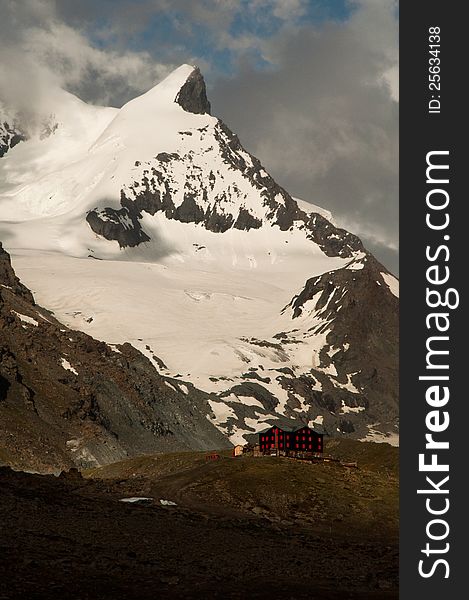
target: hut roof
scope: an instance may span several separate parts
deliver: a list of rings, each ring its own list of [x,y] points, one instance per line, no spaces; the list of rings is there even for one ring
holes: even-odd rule
[[[272,425],[271,425],[267,428],[263,430],[257,432],[258,434],[262,434],[266,433],[272,429],[272,428],[276,427],[280,430],[284,431],[285,432],[292,433],[296,431],[299,427],[286,427],[278,424],[274,424]]]
[[[306,424],[302,424],[293,426],[293,427],[289,426],[285,426],[278,424],[273,424],[266,428],[256,433],[259,434],[264,434],[271,430],[272,428],[277,427],[278,429],[288,433],[294,433],[302,429],[307,428],[311,430],[314,433],[318,435],[322,435]]]

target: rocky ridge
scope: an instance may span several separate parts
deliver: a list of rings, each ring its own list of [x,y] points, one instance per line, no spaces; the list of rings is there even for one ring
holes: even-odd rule
[[[121,190],[120,209],[109,207],[95,208],[87,213],[86,219],[93,232],[110,240],[116,240],[121,248],[133,247],[151,239],[141,226],[142,212],[153,216],[160,211],[168,219],[188,223],[201,224],[210,232],[223,233],[232,228],[247,231],[265,226],[278,226],[281,231],[296,229],[303,230],[307,238],[318,245],[327,256],[351,257],[356,253],[364,250],[361,240],[352,234],[334,225],[320,214],[302,211],[289,193],[276,183],[264,168],[259,160],[244,149],[238,137],[219,119],[213,130],[203,127],[194,131],[179,131],[182,142],[187,135],[196,140],[201,150],[190,149],[171,153],[161,152],[152,161],[144,163],[137,161],[134,166],[139,169],[139,176],[132,183]],[[250,205],[249,194],[259,195],[262,205],[255,210]],[[232,180],[233,171],[242,177],[242,187]],[[182,198],[182,202],[175,204],[175,197]],[[182,169],[184,177],[179,176]]]
[[[298,371],[294,366],[280,366],[276,369],[248,368],[241,379],[218,396],[234,413],[225,420],[222,429],[229,435],[236,426],[246,427],[246,419],[264,419],[268,422],[273,422],[272,416],[277,412],[277,422],[288,427],[294,422],[307,423],[316,430],[330,436],[345,436],[357,439],[375,439],[396,442],[399,430],[398,379],[398,323],[399,307],[398,298],[391,293],[385,280],[387,272],[372,255],[364,253],[361,259],[351,261],[346,267],[308,280],[303,289],[282,311],[292,315],[292,329],[276,333],[271,340],[247,340],[254,346],[277,351],[280,362],[288,346],[321,342],[318,352],[313,355],[313,367],[307,372]],[[268,390],[272,382],[277,382],[286,397],[282,406],[278,396]],[[232,400],[249,397],[262,406],[238,403]],[[302,320],[311,326],[295,326],[295,321]],[[246,431],[246,439],[256,440]]]

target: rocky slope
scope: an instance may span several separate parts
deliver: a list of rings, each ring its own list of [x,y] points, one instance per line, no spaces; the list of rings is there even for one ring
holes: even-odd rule
[[[324,335],[325,342],[318,355],[317,369],[313,368],[311,374],[285,382],[287,386],[309,400],[310,405],[318,404],[328,409],[323,424],[326,430],[352,434],[358,430],[362,433],[371,428],[370,422],[378,424],[377,431],[398,433],[398,327],[399,309],[398,298],[389,289],[386,280],[390,276],[372,255],[367,252],[361,260],[353,262],[349,266],[308,280],[304,288],[284,310],[292,311],[293,320],[313,310],[318,323],[309,330],[309,335]],[[323,386],[323,394],[308,394],[308,381],[319,379]],[[324,369],[333,375],[332,383],[324,374]],[[288,343],[288,336],[280,336],[283,341]]]
[[[150,452],[179,449],[223,447],[229,445],[226,439],[205,417],[210,411],[206,395],[189,384],[184,385],[160,376],[149,360],[128,343],[114,348],[83,333],[71,330],[56,320],[50,312],[35,304],[31,292],[15,277],[8,255],[0,244],[0,460],[17,468],[36,471],[53,471],[74,465],[82,467],[108,463],[129,456]]]

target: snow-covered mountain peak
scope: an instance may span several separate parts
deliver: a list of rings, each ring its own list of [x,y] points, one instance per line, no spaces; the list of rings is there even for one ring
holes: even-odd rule
[[[168,220],[193,225],[184,236],[194,237],[194,224],[214,233],[224,233],[230,230],[252,231],[264,227],[291,230],[314,251],[319,246],[326,255],[347,258],[362,248],[359,240],[335,227],[328,218],[328,213],[320,210],[305,211],[266,171],[259,160],[246,151],[235,134],[221,121],[211,115],[203,77],[197,67],[182,65],[157,85],[118,109],[90,106],[65,91],[53,107],[53,116],[48,120],[47,136],[36,136],[10,151],[0,165],[4,175],[2,212],[13,220],[20,218],[17,231],[34,227],[33,246],[51,250],[51,238],[59,240],[60,250],[83,256],[97,249],[106,256],[119,255],[119,248],[146,246],[148,258],[161,255],[161,238],[167,238]],[[176,253],[186,252],[177,240],[171,240],[168,245]],[[71,232],[66,241],[60,233],[66,228]],[[45,219],[42,227],[37,227],[37,218]],[[31,236],[17,233],[22,240]]]
[[[197,66],[192,66],[187,64],[183,64],[172,72],[162,81],[140,96],[128,102],[123,108],[137,106],[139,110],[145,109],[154,111],[155,107],[162,109],[164,104],[169,108],[175,108],[171,105],[176,102],[182,108],[187,112],[198,114],[210,113],[210,104],[207,98],[204,78]]]
[[[169,376],[180,377],[213,395],[211,420],[235,442],[277,418],[310,420],[330,430],[363,436],[369,423],[394,431],[396,414],[397,284],[368,253],[357,237],[335,225],[329,212],[292,197],[245,148],[225,123],[211,115],[203,78],[198,68],[183,64],[155,87],[118,109],[90,106],[65,91],[50,110],[46,136],[36,135],[12,146],[12,129],[3,128],[8,151],[0,160],[0,232],[22,279],[35,292],[39,302],[54,311],[65,323],[112,344],[129,341]]]
[[[131,162],[149,160],[162,151],[173,152],[187,145],[181,131],[215,126],[217,120],[209,115],[186,110],[186,106],[200,105],[201,96],[205,96],[205,84],[198,68],[183,64],[158,84],[143,94],[127,102],[117,113],[113,119],[91,147],[90,152],[99,152],[103,147],[106,154],[109,150],[109,146],[125,151]]]

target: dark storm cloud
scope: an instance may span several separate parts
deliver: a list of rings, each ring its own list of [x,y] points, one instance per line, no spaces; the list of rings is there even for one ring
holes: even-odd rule
[[[391,4],[382,3],[381,11],[369,10],[367,2],[345,23],[331,23],[318,30],[312,27],[292,30],[265,46],[264,51],[275,66],[271,70],[260,73],[248,65],[241,68],[239,75],[228,80],[220,80],[211,92],[212,104],[216,113],[235,129],[247,148],[259,157],[269,171],[292,194],[331,210],[341,224],[360,235],[366,244],[393,271],[397,273],[398,215],[398,103],[393,97],[389,82],[396,59],[396,26]]]

